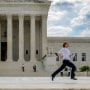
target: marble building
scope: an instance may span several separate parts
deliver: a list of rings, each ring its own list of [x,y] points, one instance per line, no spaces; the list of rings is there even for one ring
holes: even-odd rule
[[[47,43],[47,18],[49,9],[51,2],[47,0],[0,0],[0,71],[1,75],[8,75],[8,73],[12,73],[13,75],[13,72],[20,70],[23,65],[26,66],[27,69],[31,68],[33,64],[37,64],[37,62],[39,62],[46,53]]]
[[[69,41],[70,43],[70,49],[71,51],[76,53],[76,57],[72,60],[75,65],[76,65],[78,69],[82,66],[85,65],[90,65],[90,42],[90,38],[88,37],[77,38],[73,37],[74,38],[66,37],[50,37],[47,38],[47,20],[49,8],[51,4],[52,3],[48,0],[0,0],[0,76],[39,76],[50,75],[51,71],[55,70],[61,63],[56,61],[56,57],[54,53],[59,49],[62,47],[62,42],[65,41]],[[33,65],[36,65],[37,69],[36,68],[37,72],[33,72]],[[48,73],[49,71],[49,75]]]

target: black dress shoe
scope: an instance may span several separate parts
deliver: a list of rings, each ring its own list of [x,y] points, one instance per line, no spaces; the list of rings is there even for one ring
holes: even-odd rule
[[[54,77],[52,77],[52,81],[54,81]]]
[[[52,81],[54,81],[54,76],[52,74],[51,77]]]
[[[70,78],[73,80],[78,80],[75,78]]]

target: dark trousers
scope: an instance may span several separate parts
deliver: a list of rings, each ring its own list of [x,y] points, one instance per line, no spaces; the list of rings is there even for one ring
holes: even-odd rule
[[[58,68],[52,75],[52,77],[54,77],[67,66],[71,68],[71,78],[74,78],[75,76],[76,67],[73,63],[68,60],[63,60],[63,65],[62,63],[61,67]]]

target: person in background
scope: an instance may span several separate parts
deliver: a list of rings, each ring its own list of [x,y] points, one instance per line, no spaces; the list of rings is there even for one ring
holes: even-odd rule
[[[33,68],[34,72],[36,72],[36,65],[34,63]]]

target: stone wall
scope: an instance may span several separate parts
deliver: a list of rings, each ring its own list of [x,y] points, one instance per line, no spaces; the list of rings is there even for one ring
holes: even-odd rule
[[[48,38],[48,48],[47,53],[49,54],[53,54],[58,51],[58,50],[62,48],[62,44],[64,41],[68,41],[70,43],[69,47],[70,46],[69,48],[71,52],[73,52],[77,53],[77,61],[73,61],[73,58],[71,58],[71,61],[76,65],[78,72],[79,70],[79,68],[83,66],[90,66],[90,38],[84,37],[79,38],[81,37],[70,37],[72,38],[68,37],[63,37],[59,38],[58,36],[58,38],[52,37],[50,38]],[[82,53],[85,53],[86,55],[86,61],[82,61]]]

